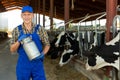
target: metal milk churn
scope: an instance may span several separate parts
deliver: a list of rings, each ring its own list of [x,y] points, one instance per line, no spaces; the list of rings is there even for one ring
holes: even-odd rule
[[[22,41],[23,43],[23,47],[30,61],[31,60],[32,60],[38,57],[39,55],[40,57],[40,52],[37,47],[35,43],[32,39],[31,37],[26,37],[28,38],[24,38]]]

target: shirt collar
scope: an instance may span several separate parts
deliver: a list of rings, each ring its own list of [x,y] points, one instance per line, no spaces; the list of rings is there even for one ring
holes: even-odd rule
[[[22,24],[22,28],[25,29],[25,26],[23,22]],[[32,28],[36,27],[35,26],[34,22],[33,24],[32,22]]]
[[[32,23],[32,28],[30,32],[27,31],[25,27],[24,23],[22,23],[22,28],[24,31],[24,33],[32,33],[34,31],[35,25],[36,24]]]

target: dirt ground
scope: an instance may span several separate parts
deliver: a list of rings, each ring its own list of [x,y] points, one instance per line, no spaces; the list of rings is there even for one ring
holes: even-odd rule
[[[59,59],[52,60],[47,56],[46,55],[44,62],[45,69],[46,73],[47,80],[90,80],[88,79],[82,74],[76,70],[71,66],[68,64],[64,65],[63,67],[59,67],[58,65]]]

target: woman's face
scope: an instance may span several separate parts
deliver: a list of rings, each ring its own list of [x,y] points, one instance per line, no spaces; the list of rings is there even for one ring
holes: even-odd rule
[[[27,12],[25,12],[21,14],[21,16],[23,20],[24,23],[27,24],[31,23],[33,18],[33,13]]]

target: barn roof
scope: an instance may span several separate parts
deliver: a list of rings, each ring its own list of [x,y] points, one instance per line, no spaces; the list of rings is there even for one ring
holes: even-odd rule
[[[82,17],[86,15],[89,15],[98,13],[105,12],[106,10],[106,0],[70,0],[70,19],[74,19]],[[28,4],[32,6],[34,9],[35,14],[36,12],[39,13],[43,14],[43,0],[0,0],[0,12],[2,12],[13,9],[19,8],[25,5],[29,5]],[[64,20],[64,0],[54,0],[54,9],[53,16],[56,18]],[[50,14],[50,0],[45,0],[45,13],[48,17]],[[92,17],[88,20],[92,20],[96,18],[97,16],[96,17]],[[118,0],[118,4],[120,4],[120,0]]]

